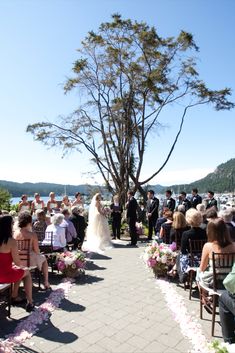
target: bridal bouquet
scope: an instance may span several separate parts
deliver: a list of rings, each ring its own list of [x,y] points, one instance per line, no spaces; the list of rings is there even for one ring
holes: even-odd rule
[[[56,263],[58,270],[62,272],[66,277],[76,277],[79,273],[84,272],[86,262],[85,259],[85,255],[83,252],[79,251],[75,251],[69,252],[71,251],[67,251],[62,253],[58,253],[56,259]]]
[[[175,263],[177,255],[177,252],[175,252],[176,248],[176,244],[174,243],[170,244],[159,243],[155,241],[154,241],[149,245],[147,246],[143,254],[142,253],[142,258],[148,268],[151,268],[156,276],[163,276],[167,274],[167,271],[173,267]]]

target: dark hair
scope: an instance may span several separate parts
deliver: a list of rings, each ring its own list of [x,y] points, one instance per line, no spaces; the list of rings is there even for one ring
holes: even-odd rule
[[[32,217],[30,213],[31,212],[25,211],[23,211],[19,213],[18,218],[18,225],[21,229],[22,228],[26,226],[30,223],[32,223]]]
[[[66,214],[70,215],[70,213],[68,209],[69,208],[65,208],[60,212],[64,215],[68,215]]]
[[[0,247],[4,242],[5,244],[8,242],[9,238],[12,238],[12,228],[13,218],[9,215],[3,215],[1,216],[0,217]]]
[[[181,190],[180,194],[186,196],[186,192],[182,191]]]
[[[23,200],[23,198],[27,198],[27,196],[28,195],[24,194],[21,196],[21,200]]]
[[[75,194],[75,198],[76,198],[80,195],[82,194],[80,192],[76,192]]]
[[[152,190],[148,190],[148,193],[152,193],[150,194],[154,195],[154,190],[150,189]]]
[[[213,206],[207,210],[206,209],[206,213],[205,211],[206,218],[216,219],[218,217],[217,212],[217,211]]]
[[[134,196],[134,192],[130,190],[128,192],[129,195]]]
[[[214,192],[209,190],[208,193],[212,195],[213,196],[214,196]]]
[[[164,192],[167,193],[171,195],[172,195],[172,191],[169,189]]]
[[[218,245],[222,248],[223,248],[231,244],[232,244],[232,242],[229,231],[227,227],[225,222],[221,218],[217,218],[210,221],[209,222],[207,226],[207,233],[208,241],[210,242],[217,241]]]
[[[193,192],[198,193],[198,189],[197,188],[193,188],[192,191]]]

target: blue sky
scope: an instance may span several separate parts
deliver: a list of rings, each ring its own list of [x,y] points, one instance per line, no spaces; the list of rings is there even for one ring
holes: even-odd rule
[[[89,30],[96,30],[100,23],[110,20],[111,13],[119,12],[123,17],[144,21],[154,26],[162,37],[178,35],[181,29],[193,34],[196,43],[200,49],[198,56],[198,69],[201,77],[212,90],[231,86],[233,93],[231,98],[235,103],[234,44],[235,2],[231,0],[142,0],[30,0],[26,1],[16,0],[0,0],[0,43],[1,47],[0,66],[0,114],[1,118],[0,139],[1,158],[0,179],[21,182],[27,181],[34,182],[44,181],[66,184],[76,184],[90,182],[102,182],[98,175],[92,180],[87,173],[95,168],[90,164],[88,155],[76,153],[62,159],[60,150],[56,149],[47,150],[42,144],[33,141],[32,135],[26,133],[26,127],[30,123],[46,120],[54,121],[58,116],[71,113],[79,104],[79,97],[73,92],[67,95],[63,94],[63,83],[71,74],[72,64],[78,57],[76,50]],[[152,182],[167,185],[178,183],[188,183],[203,177],[221,163],[235,157],[234,135],[235,131],[235,110],[228,112],[217,112],[211,107],[202,107],[193,110],[187,117],[181,137],[167,166]],[[163,161],[175,133],[178,122],[177,117],[173,114],[160,136],[152,137],[146,157],[143,172],[143,178],[158,169]]]

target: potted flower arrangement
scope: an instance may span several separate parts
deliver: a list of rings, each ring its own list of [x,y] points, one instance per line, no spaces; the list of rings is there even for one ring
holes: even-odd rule
[[[58,253],[56,259],[56,265],[58,270],[63,273],[66,277],[70,277],[72,278],[78,276],[79,274],[84,272],[86,262],[85,259],[85,254],[81,251],[77,250],[79,251],[67,251],[62,253]]]
[[[166,276],[167,272],[168,271],[174,266],[177,254],[177,252],[175,252],[176,248],[176,244],[175,243],[169,244],[160,243],[160,245],[157,241],[153,241],[150,245],[147,246],[142,256],[143,259],[147,267],[152,269],[156,277],[162,276]]]

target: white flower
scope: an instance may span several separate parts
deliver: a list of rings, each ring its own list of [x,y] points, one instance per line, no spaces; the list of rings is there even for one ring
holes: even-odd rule
[[[167,256],[165,255],[163,255],[161,259],[161,261],[164,265],[167,261]]]

